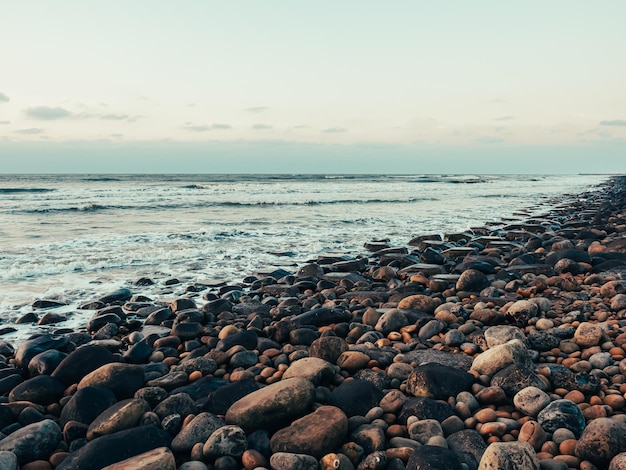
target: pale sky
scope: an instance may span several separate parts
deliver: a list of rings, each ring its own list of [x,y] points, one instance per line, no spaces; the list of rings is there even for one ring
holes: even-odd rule
[[[246,172],[527,173],[626,172],[626,27],[626,1],[593,2],[576,0],[507,2],[503,1],[259,1],[66,0],[0,1],[3,20],[0,29],[0,172]]]

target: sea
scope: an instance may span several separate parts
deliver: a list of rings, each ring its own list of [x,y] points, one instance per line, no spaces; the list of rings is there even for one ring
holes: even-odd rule
[[[391,246],[404,246],[414,235],[456,232],[541,214],[576,197],[580,193],[598,188],[609,175],[285,175],[281,174],[193,175],[0,175],[0,329],[17,329],[0,336],[0,340],[18,342],[37,332],[84,325],[94,313],[77,307],[122,287],[159,300],[184,295],[186,287],[194,283],[238,283],[251,274],[281,268],[294,273],[298,266],[323,255],[370,256],[363,243],[386,239]],[[38,299],[53,299],[67,304],[54,310],[66,315],[69,320],[55,325],[15,324],[24,314],[34,311],[32,305]],[[138,287],[135,282],[144,276],[154,281],[154,285]]]

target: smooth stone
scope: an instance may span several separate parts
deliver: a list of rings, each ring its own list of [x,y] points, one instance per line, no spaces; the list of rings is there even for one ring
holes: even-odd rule
[[[474,376],[462,370],[455,368],[439,364],[428,363],[423,365],[417,366],[407,379],[406,384],[406,389],[409,394],[418,397],[429,397],[435,399],[442,399],[447,400],[450,396],[455,396],[460,392],[469,390],[474,382]]]
[[[97,417],[108,408],[116,403],[116,397],[110,389],[101,387],[87,387],[77,391],[69,400],[62,409],[59,421],[63,427],[68,421],[74,421],[88,425]]]
[[[490,385],[496,387],[500,387],[508,396],[512,397],[526,387],[534,387],[547,390],[548,386],[531,368],[524,364],[512,364],[495,373],[491,379]]]
[[[478,270],[474,269],[468,269],[462,272],[456,283],[455,287],[457,291],[462,291],[479,292],[483,289],[489,286],[489,281],[486,275],[482,272]]]
[[[25,369],[27,369],[31,359],[37,355],[47,350],[54,349],[64,352],[69,352],[73,346],[66,337],[59,335],[44,334],[34,338],[23,341],[18,347],[15,352],[15,360],[16,366]]]
[[[190,452],[194,445],[198,443],[205,443],[215,430],[226,425],[225,421],[210,413],[202,412],[193,418],[174,438],[171,445],[173,451],[178,454],[181,453]]]
[[[413,452],[409,458],[406,465],[406,470],[463,470],[462,463],[457,454],[453,451],[442,447],[426,445],[419,448],[419,450]]]
[[[0,468],[4,470],[20,470],[19,463],[17,457],[13,452],[9,451],[0,451]]]
[[[553,432],[560,428],[566,428],[573,432],[576,437],[580,437],[585,427],[585,419],[582,412],[578,406],[570,400],[561,399],[554,401],[548,405],[539,413],[537,418],[538,422],[546,432]]]
[[[133,470],[137,469],[146,470],[177,470],[177,468],[174,456],[168,448],[164,447],[160,447],[113,464],[105,467],[101,470]]]
[[[464,354],[461,354],[435,350],[431,349],[425,349],[421,350],[415,350],[404,353],[407,360],[418,364],[427,363],[435,363],[444,365],[467,371],[469,371],[473,362],[472,358]]]
[[[386,436],[383,428],[375,424],[363,424],[354,430],[350,435],[350,441],[354,442],[363,448],[366,455],[378,451],[384,451],[386,448]]]
[[[622,453],[617,454],[611,461],[609,465],[608,470],[626,470],[626,452],[622,452]]]
[[[384,395],[383,392],[370,382],[362,380],[356,379],[344,382],[332,391],[328,403],[341,409],[348,417],[357,416],[365,416],[370,409],[378,405]]]
[[[533,447],[535,451],[540,451],[543,445],[546,441],[548,437],[546,433],[540,425],[535,421],[526,421],[522,426],[519,432],[518,441],[523,442],[527,442]]]
[[[327,361],[332,364],[336,364],[338,358],[341,354],[349,349],[348,343],[343,338],[336,336],[323,336],[313,341],[309,349],[309,357],[316,357]]]
[[[237,426],[231,425],[226,425],[217,429],[212,433],[204,444],[202,452],[205,458],[210,459],[218,458],[223,456],[240,457],[248,448],[247,438],[243,429]]]
[[[143,414],[150,411],[150,406],[144,399],[127,399],[119,402],[110,407],[100,414],[89,426],[86,436],[88,440],[92,440],[100,436],[113,433],[134,427],[138,424]]]
[[[367,368],[359,371],[353,375],[353,378],[357,380],[361,380],[369,382],[382,392],[386,389],[391,388],[391,378],[385,373],[379,370]]]
[[[29,363],[28,367],[28,371],[31,377],[39,375],[50,375],[64,358],[69,355],[56,349],[52,349],[43,352],[33,357]]]
[[[109,388],[119,399],[131,398],[137,390],[139,390],[144,384],[144,368],[139,365],[135,365],[120,363],[110,363],[99,367],[85,376],[77,385],[79,390],[86,387],[92,386]]]
[[[27,401],[45,406],[57,402],[62,396],[66,387],[56,378],[46,375],[40,375],[27,380],[16,386],[9,394],[9,401],[13,402],[18,401]]]
[[[305,378],[317,386],[322,385],[328,385],[333,379],[335,375],[335,367],[329,362],[319,358],[313,357],[306,357],[293,362],[283,374],[283,380],[294,377],[300,377]]]
[[[444,433],[441,425],[438,421],[431,419],[424,420],[419,420],[410,425],[408,430],[410,438],[422,444],[426,444],[432,437],[439,436],[443,437]]]
[[[237,401],[247,395],[260,389],[260,384],[251,378],[227,384],[220,387],[216,390],[209,394],[207,399],[203,406],[204,410],[217,415],[225,415],[228,409]]]
[[[511,340],[518,339],[522,341],[526,341],[526,336],[522,330],[516,326],[502,325],[494,325],[496,326],[491,326],[485,330],[484,335],[488,348],[492,348],[499,345],[504,344]]]
[[[512,318],[516,325],[522,327],[526,326],[531,318],[535,318],[539,312],[539,308],[537,304],[529,300],[518,300],[509,307],[506,312],[506,316]]]
[[[351,373],[355,373],[357,371],[365,368],[371,359],[368,355],[362,352],[358,351],[346,351],[341,353],[337,359],[336,364],[341,368]]]
[[[520,469],[529,470],[539,470],[539,461],[535,452],[530,444],[523,442],[496,442],[489,445],[485,451],[478,466],[478,470],[491,470],[495,469],[502,470],[516,470]]]
[[[435,319],[429,321],[423,326],[418,330],[418,336],[420,339],[425,341],[428,340],[434,336],[436,336],[446,328],[446,324],[439,320]]]
[[[240,426],[247,432],[262,428],[276,429],[290,421],[303,415],[312,407],[315,397],[315,388],[309,380],[299,377],[295,377],[274,383],[251,393],[233,403],[225,414],[226,422]]]
[[[348,431],[348,418],[339,408],[331,406],[319,406],[314,412],[294,421],[291,425],[276,432],[272,437],[270,443],[272,452],[283,452],[312,455],[318,459],[340,447]]]
[[[465,463],[470,470],[477,470],[480,461],[487,447],[487,445],[481,435],[476,431],[472,429],[467,429],[456,432],[447,437],[448,448],[456,453],[462,463]]]
[[[102,436],[88,443],[65,459],[55,470],[99,470],[107,466],[141,454],[160,447],[169,447],[171,439],[168,433],[153,426],[140,426],[133,428]]]
[[[161,420],[170,415],[177,414],[184,418],[188,415],[197,413],[197,407],[195,403],[187,393],[177,393],[169,396],[159,403],[153,410]]]
[[[415,416],[418,420],[429,419],[433,419],[441,422],[454,414],[452,407],[447,403],[426,397],[418,397],[407,400],[403,406],[398,416],[398,422],[401,424],[405,424],[410,416]]]
[[[441,303],[439,299],[430,297],[430,296],[422,294],[415,294],[404,298],[399,302],[397,308],[400,309],[416,310],[425,312],[426,313],[433,314],[435,310]]]
[[[471,369],[482,375],[492,375],[498,371],[512,364],[522,364],[528,362],[528,354],[527,349],[523,342],[519,339],[515,339],[489,349],[474,358]]]
[[[609,418],[598,418],[589,422],[579,439],[576,445],[575,452],[576,456],[582,460],[588,460],[599,466],[607,465],[616,455],[626,451],[626,423]]]
[[[47,460],[52,453],[57,447],[63,438],[60,427],[53,421],[49,419],[25,426],[17,430],[0,440],[0,451],[6,451],[13,452],[16,456],[20,465],[39,460]]]
[[[551,401],[550,396],[544,391],[537,387],[529,386],[519,391],[513,398],[513,403],[518,410],[531,417],[536,417],[542,409],[544,409]]]
[[[582,321],[576,330],[573,338],[573,342],[584,348],[596,346],[601,342],[604,332],[601,326],[595,323],[583,322]]]
[[[406,363],[398,362],[399,363],[394,363],[389,366],[386,371],[387,375],[392,379],[396,379],[402,382],[406,380],[413,371],[415,369],[411,365]]]
[[[409,322],[405,315],[398,309],[390,309],[382,314],[375,326],[375,330],[380,332],[386,336],[390,333],[400,331],[400,329],[408,325]]]
[[[312,456],[304,454],[297,454],[291,453],[279,452],[271,455],[270,460],[270,465],[273,470],[292,470],[296,469],[301,470],[318,470],[318,462],[316,458]]]

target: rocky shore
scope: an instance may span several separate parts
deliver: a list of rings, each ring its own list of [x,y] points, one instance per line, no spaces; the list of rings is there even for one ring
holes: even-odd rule
[[[29,470],[138,469],[184,470],[293,469],[353,470],[626,469],[626,177],[616,176],[594,191],[564,198],[563,204],[537,218],[521,212],[514,219],[454,234],[418,236],[401,246],[390,246],[385,239],[365,243],[368,257],[322,256],[289,272],[282,269],[248,276],[239,284],[197,283],[186,286],[185,294],[175,299],[151,298],[141,292],[151,279],[139,279],[132,290],[122,289],[82,306],[95,314],[83,329],[73,331],[59,325],[50,333],[36,335],[16,346],[0,341],[0,468]],[[54,302],[39,301],[34,307],[45,310],[48,324],[55,324]]]

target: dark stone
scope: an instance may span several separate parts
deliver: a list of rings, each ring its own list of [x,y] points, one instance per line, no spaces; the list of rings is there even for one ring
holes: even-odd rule
[[[291,331],[289,335],[289,340],[290,344],[295,345],[299,345],[310,346],[315,340],[319,338],[319,333],[315,330],[308,328],[298,328]]]
[[[407,379],[406,385],[407,392],[415,396],[429,397],[435,399],[442,399],[446,400],[450,397],[455,397],[459,393],[470,389],[474,382],[474,377],[470,374],[460,369],[444,365],[433,363],[428,363],[423,365],[417,366]]]
[[[328,403],[341,409],[348,417],[355,416],[365,416],[370,409],[378,405],[384,394],[372,384],[366,381],[356,379],[350,381],[344,382],[331,393]]]
[[[0,441],[0,451],[9,451],[14,453],[17,457],[19,462],[22,466],[27,463],[37,460],[47,460],[62,440],[62,432],[58,425],[51,420],[47,419],[46,420],[28,425],[17,430]]]
[[[441,447],[425,445],[412,453],[407,462],[406,466],[406,470],[462,470],[462,462],[454,451]]]
[[[406,424],[407,418],[410,416],[416,416],[419,420],[430,419],[434,419],[441,422],[454,414],[453,410],[447,402],[439,401],[426,397],[410,398],[403,406],[398,417],[398,422],[401,424]]]
[[[123,288],[108,294],[102,297],[96,301],[101,302],[104,304],[120,304],[130,300],[132,296],[131,290]]]
[[[43,352],[33,357],[29,363],[28,368],[29,373],[31,376],[44,375],[50,375],[64,358],[68,355],[55,349],[51,349]]]
[[[527,341],[531,349],[534,349],[540,352],[548,351],[554,348],[558,348],[560,343],[560,339],[552,334],[545,332],[540,331],[527,336]]]
[[[63,352],[70,352],[73,346],[66,337],[58,335],[45,334],[29,339],[20,344],[15,353],[15,359],[17,367],[21,367],[27,369],[29,363],[32,358],[44,351],[52,349],[56,349]]]
[[[548,364],[547,366],[550,371],[549,379],[553,389],[560,388],[564,388],[568,390],[577,390],[587,394],[595,393],[600,388],[600,383],[598,378],[590,374],[583,372],[579,373],[575,373],[568,368],[558,364]]]
[[[27,401],[41,405],[46,406],[56,402],[61,398],[66,388],[61,381],[54,377],[46,375],[41,375],[25,381],[18,385],[9,393],[9,401]]]
[[[115,356],[107,349],[103,347],[95,345],[85,345],[72,352],[64,359],[59,364],[52,374],[52,376],[57,378],[67,386],[79,382],[84,376],[102,366],[115,361]]]
[[[0,429],[3,429],[8,426],[15,422],[15,416],[9,407],[0,405]]]
[[[154,408],[154,412],[162,419],[171,414],[178,414],[184,419],[187,415],[197,413],[197,408],[190,396],[184,393],[177,393],[179,394],[174,394],[165,399]]]
[[[86,387],[76,392],[65,405],[62,410],[59,421],[61,426],[65,426],[68,422],[73,421],[88,425],[105,410],[116,403],[116,398],[112,391],[107,388],[101,387]]]
[[[570,400],[562,399],[554,401],[544,408],[538,415],[537,420],[541,427],[547,432],[551,433],[560,428],[566,428],[573,432],[577,439],[580,437],[585,427],[585,419],[580,408]]]
[[[87,330],[92,333],[98,331],[103,327],[108,324],[120,325],[123,321],[121,317],[114,313],[107,313],[105,314],[97,314],[88,321],[87,326]]]
[[[436,363],[451,367],[465,371],[469,371],[472,365],[473,360],[472,357],[462,353],[453,353],[428,349],[416,350],[405,353],[405,355],[409,361],[419,364],[424,363]]]
[[[16,371],[15,373],[8,375],[0,380],[0,395],[4,395],[8,393],[15,387],[19,384],[25,381],[22,375]]]
[[[376,370],[367,368],[368,369],[362,369],[353,375],[354,378],[366,381],[370,383],[375,386],[378,390],[382,391],[386,389],[390,388],[392,379],[388,375],[381,371]]]
[[[83,378],[79,383],[78,387],[79,389],[91,386],[98,386],[110,388],[118,399],[131,398],[137,390],[143,386],[145,379],[144,368],[139,365],[134,365],[122,363],[110,363],[100,367]]]
[[[472,269],[468,269],[462,273],[456,283],[456,291],[462,291],[479,292],[483,289],[489,286],[489,281],[484,273],[478,270]]]
[[[134,428],[103,436],[91,441],[69,456],[58,466],[55,470],[99,470],[107,466],[159,447],[169,447],[172,438],[168,433],[153,426],[140,426]]]
[[[491,386],[499,387],[503,389],[507,396],[512,397],[524,388],[531,386],[536,387],[544,391],[547,389],[546,385],[531,368],[524,364],[517,363],[508,366],[500,370],[493,375],[491,381]]]
[[[163,322],[172,319],[174,316],[173,312],[167,307],[163,307],[150,313],[147,317],[144,323],[146,325],[159,325]]]
[[[324,336],[314,340],[309,349],[309,357],[315,357],[326,360],[332,364],[336,364],[337,359],[341,354],[349,349],[348,343],[344,339],[337,336]]]
[[[139,342],[134,344],[124,353],[124,358],[125,362],[133,364],[140,364],[148,362],[151,355],[154,351],[152,347],[144,341]]]
[[[446,438],[448,444],[448,448],[456,453],[460,460],[468,466],[469,470],[477,470],[483,454],[487,448],[487,445],[482,437],[477,431],[470,429],[465,429],[452,434]]]
[[[296,326],[297,327],[304,325],[323,326],[335,323],[340,323],[351,319],[350,313],[346,311],[338,309],[333,309],[322,307],[301,314],[296,316],[291,319]]]
[[[219,388],[209,395],[203,407],[204,410],[217,415],[224,415],[230,406],[241,398],[259,389],[260,385],[253,379],[245,379],[240,381],[229,383]]]
[[[257,334],[253,331],[248,330],[244,330],[239,332],[220,340],[217,344],[215,350],[220,351],[228,351],[231,347],[239,345],[243,347],[248,350],[252,350],[256,348],[257,344],[258,338]]]

